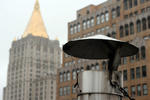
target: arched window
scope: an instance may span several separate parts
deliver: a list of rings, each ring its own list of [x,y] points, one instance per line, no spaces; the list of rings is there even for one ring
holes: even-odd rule
[[[67,71],[67,80],[70,80],[70,73],[71,72]]]
[[[91,17],[90,21],[92,28],[94,25],[94,19],[95,18]]]
[[[130,34],[134,34],[134,25],[131,21],[130,26]]]
[[[141,49],[141,59],[145,59],[146,56],[145,51],[145,46],[142,46]]]
[[[87,29],[86,28],[86,22],[84,20],[82,24],[83,24],[83,30]]]
[[[120,7],[117,7],[116,12],[117,10],[117,17],[121,16],[120,15]]]
[[[106,22],[109,21],[109,14],[107,10],[105,13],[105,18]]]
[[[115,38],[116,38],[116,32],[112,32],[112,37]]]
[[[144,17],[142,20],[142,29],[143,31],[147,29],[146,20]]]
[[[123,37],[124,35],[123,26],[120,26],[120,37]]]
[[[116,18],[116,13],[115,9],[112,9],[112,19]]]
[[[63,74],[64,78],[64,82],[65,82],[67,77],[66,78],[66,73],[64,72]]]
[[[134,1],[130,0],[129,1],[129,8],[132,8],[132,2]]]
[[[63,74],[61,73],[59,73],[59,81],[62,82],[63,82]]]
[[[124,10],[127,10],[128,8],[128,0],[124,0]]]
[[[150,16],[148,16],[148,27],[150,30]]]
[[[96,23],[97,25],[100,24],[100,16],[98,14],[96,17]]]
[[[87,19],[87,28],[90,28],[90,21],[91,20]]]
[[[129,33],[128,24],[125,24],[125,34],[126,36],[130,34]]]
[[[80,23],[78,23],[77,26],[77,32],[80,32]]]
[[[106,62],[104,60],[102,63],[102,70],[106,70]]]
[[[136,23],[137,25],[137,32],[141,32],[141,21],[139,20],[138,19]]]
[[[104,23],[105,19],[103,12],[101,15],[101,23]]]
[[[73,69],[72,72],[72,79],[75,80],[77,75],[76,74],[76,70]]]

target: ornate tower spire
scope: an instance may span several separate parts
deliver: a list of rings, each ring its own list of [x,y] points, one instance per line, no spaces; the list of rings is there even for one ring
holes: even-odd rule
[[[28,24],[24,33],[22,37],[25,37],[29,35],[30,34],[34,36],[45,37],[43,38],[48,38],[48,34],[47,34],[45,26],[40,12],[40,8],[38,0],[36,0],[36,2],[34,6],[34,11],[33,9],[32,15]]]

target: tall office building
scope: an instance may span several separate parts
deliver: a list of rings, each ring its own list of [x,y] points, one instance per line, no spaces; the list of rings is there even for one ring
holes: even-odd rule
[[[150,0],[106,0],[108,1],[102,3],[98,5],[90,5],[83,8],[77,11],[76,18],[76,19],[68,23],[68,41],[78,39],[95,35],[100,34],[106,35],[115,38],[119,39],[123,41],[129,42],[139,47],[139,53],[136,55],[129,57],[125,57],[120,59],[120,65],[118,70],[122,73],[123,77],[124,88],[128,91],[129,95],[133,97],[137,100],[150,100],[150,73],[149,75],[150,69],[150,14]],[[77,96],[76,91],[73,87],[76,82],[77,73],[84,70],[99,70],[106,71],[108,62],[106,58],[106,60],[96,60],[90,61],[92,60],[79,59],[72,57],[64,53],[63,56],[63,67],[59,69],[58,73],[57,74],[57,100],[77,100]],[[127,98],[123,98],[124,100],[128,100]],[[128,51],[123,51],[126,52]]]
[[[59,41],[57,40],[50,40],[46,31],[40,12],[39,4],[38,1],[36,1],[33,12],[31,18],[23,35],[22,34],[22,38],[18,40],[14,39],[11,46],[10,51],[7,80],[7,85],[4,89],[4,93],[3,100],[56,100],[56,78],[57,70],[60,66],[60,62],[61,50],[59,46]]]

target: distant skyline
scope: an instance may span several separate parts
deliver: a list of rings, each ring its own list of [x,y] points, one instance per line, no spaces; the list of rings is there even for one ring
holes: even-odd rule
[[[3,87],[6,86],[7,72],[9,57],[9,50],[11,46],[11,44],[14,38],[20,39],[25,30],[31,16],[35,2],[37,0],[0,0],[1,1],[0,6],[0,30],[1,34],[0,41],[0,86],[0,100],[2,100],[3,94]],[[68,22],[69,22],[76,19],[76,11],[82,8],[91,4],[97,5],[107,0],[39,0],[41,12],[45,25],[46,29],[50,39],[54,40],[54,39],[58,38],[60,42],[60,46],[66,42],[67,42],[67,37],[68,31],[67,33],[68,28],[67,26]]]

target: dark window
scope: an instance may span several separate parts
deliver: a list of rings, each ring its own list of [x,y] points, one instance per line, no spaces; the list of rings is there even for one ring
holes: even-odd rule
[[[106,62],[104,60],[102,63],[102,70],[106,70]]]
[[[145,46],[142,46],[141,49],[141,59],[145,59],[146,57],[145,50]]]
[[[147,29],[146,20],[144,17],[142,20],[142,30],[146,30]]]
[[[138,4],[137,0],[134,0],[134,6],[137,6]]]
[[[143,84],[143,95],[148,95],[148,89],[147,84]]]
[[[138,62],[139,58],[139,51],[136,55],[136,59]]]
[[[130,34],[134,34],[134,24],[132,23],[130,23]]]
[[[126,81],[127,79],[127,70],[124,70],[123,73],[123,80]]]
[[[126,36],[130,34],[129,33],[128,24],[126,24],[125,27],[125,34]]]
[[[123,27],[124,26],[120,26],[120,37],[123,37],[124,36]]]
[[[129,8],[132,8],[132,0],[129,0]]]
[[[139,19],[136,23],[137,25],[137,32],[141,32],[141,23]]]
[[[148,28],[150,28],[150,16],[148,16]]]
[[[136,78],[140,78],[141,74],[140,76],[140,67],[137,67],[136,70]]]
[[[147,75],[146,69],[146,65],[145,65],[143,66],[142,67],[142,77],[146,77]]]
[[[128,8],[128,1],[126,0],[124,0],[124,10],[127,10]]]
[[[141,86],[139,85],[137,85],[137,96],[141,96]]]
[[[117,7],[116,12],[117,10],[117,17],[121,16],[120,15],[120,7]]]
[[[130,71],[130,77],[132,81],[135,77],[134,68],[131,68]]]
[[[135,96],[135,86],[131,86],[131,96]]]
[[[115,38],[116,38],[116,32],[112,32],[112,37]]]

